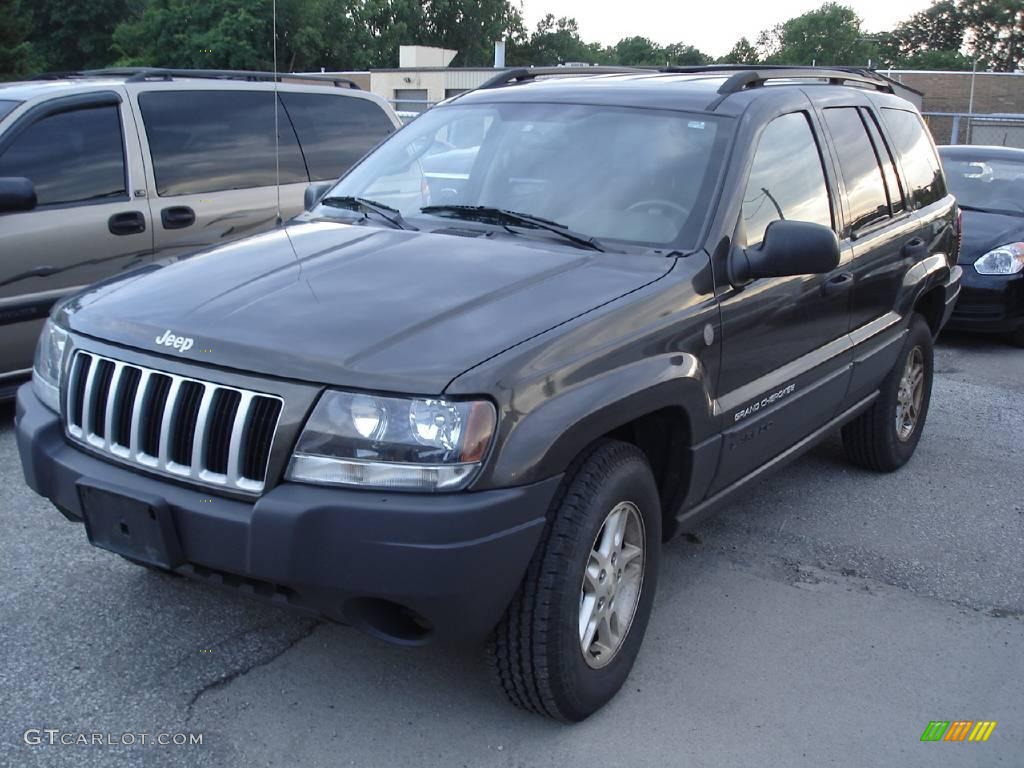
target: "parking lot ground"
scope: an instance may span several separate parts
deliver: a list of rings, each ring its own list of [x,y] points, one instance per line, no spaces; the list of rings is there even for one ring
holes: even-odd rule
[[[875,475],[848,466],[835,439],[768,479],[700,529],[665,546],[655,612],[638,663],[618,698],[591,719],[574,727],[558,725],[508,707],[492,686],[480,652],[448,648],[404,649],[385,645],[348,628],[315,622],[230,594],[145,571],[88,546],[83,532],[22,485],[9,408],[0,413],[0,766],[585,766],[1023,766],[1024,752],[1024,351],[984,338],[949,336],[937,348],[935,389],[925,434],[910,465],[893,475]],[[202,732],[203,746],[26,746],[22,735],[28,728],[57,728],[70,733]],[[994,720],[999,722],[987,743],[922,743],[919,738],[930,720]]]

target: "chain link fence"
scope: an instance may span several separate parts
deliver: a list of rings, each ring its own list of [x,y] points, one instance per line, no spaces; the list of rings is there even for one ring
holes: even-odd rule
[[[924,118],[937,144],[963,144],[1001,146],[1024,149],[1024,114],[981,114],[925,112]]]

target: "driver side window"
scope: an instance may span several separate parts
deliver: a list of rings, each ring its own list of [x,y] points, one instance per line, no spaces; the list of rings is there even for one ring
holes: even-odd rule
[[[828,192],[818,146],[805,113],[797,112],[778,117],[769,124],[761,136],[748,179],[742,205],[742,220],[746,236],[746,247],[753,247],[759,245],[769,224],[780,219],[817,223],[832,228],[833,224]]]

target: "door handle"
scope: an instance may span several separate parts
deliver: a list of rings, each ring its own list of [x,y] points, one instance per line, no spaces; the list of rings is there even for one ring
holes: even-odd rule
[[[846,291],[853,287],[855,280],[854,275],[849,272],[840,272],[830,277],[823,283],[822,292],[825,296],[834,295]]]
[[[928,249],[928,245],[926,241],[919,237],[914,237],[905,243],[901,250],[902,256],[906,258],[919,258],[927,255]]]
[[[161,221],[164,229],[179,229],[188,227],[195,223],[196,218],[194,210],[187,206],[173,206],[161,210]]]
[[[143,233],[146,229],[146,221],[143,213],[136,211],[131,211],[113,214],[108,220],[108,228],[111,233],[115,235],[122,236]]]

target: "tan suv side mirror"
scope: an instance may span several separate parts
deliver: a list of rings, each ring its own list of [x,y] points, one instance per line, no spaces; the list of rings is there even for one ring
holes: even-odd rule
[[[37,206],[37,198],[33,183],[28,178],[20,177],[0,177],[0,214],[30,211]]]

